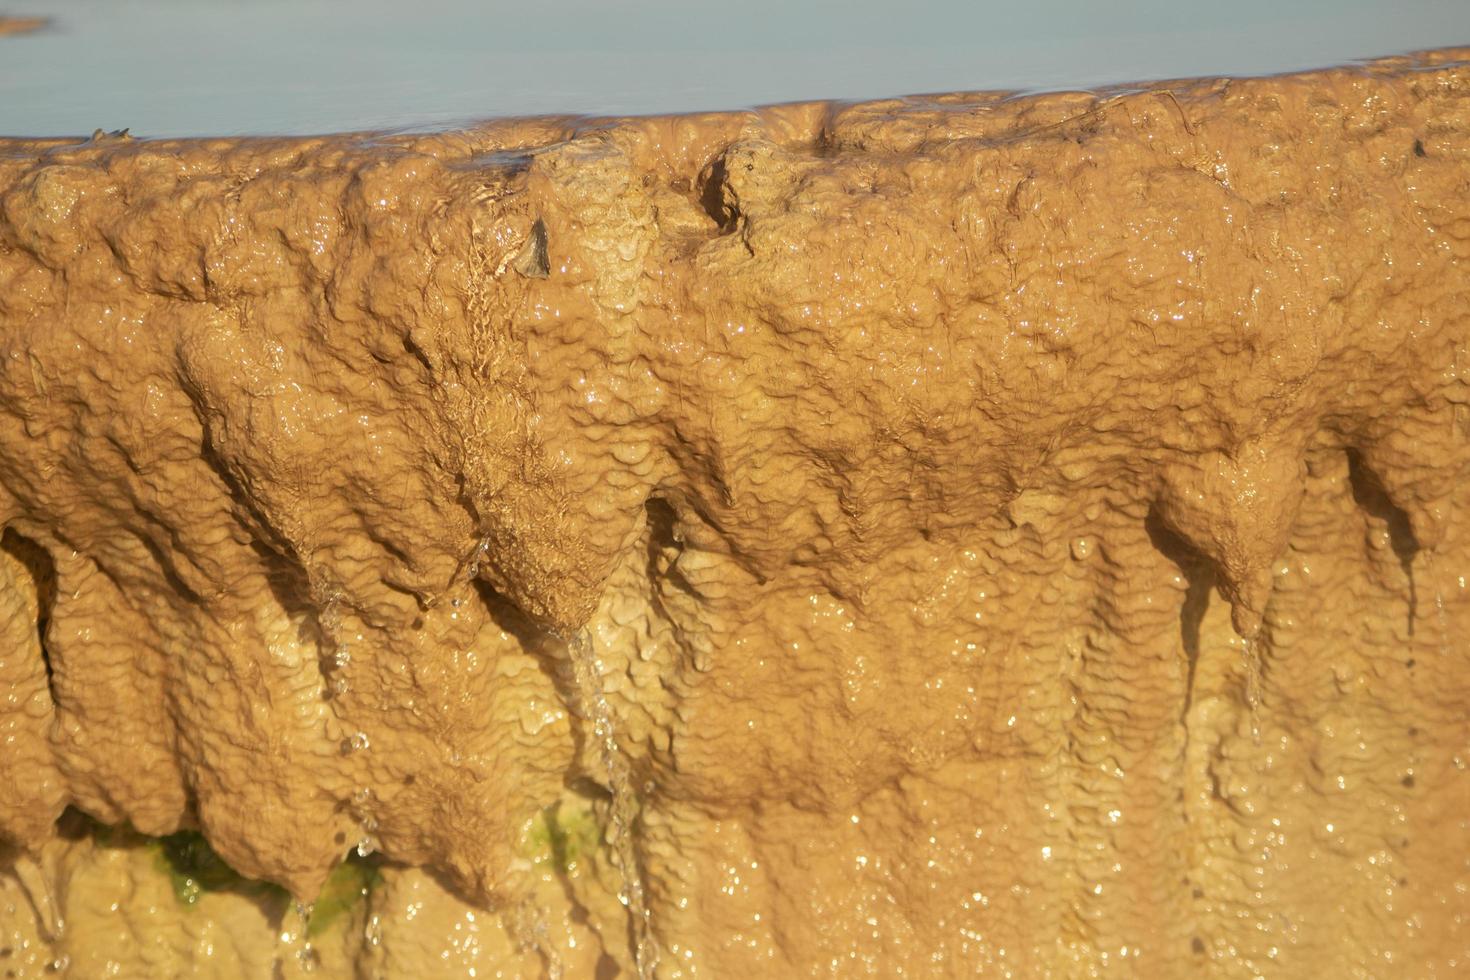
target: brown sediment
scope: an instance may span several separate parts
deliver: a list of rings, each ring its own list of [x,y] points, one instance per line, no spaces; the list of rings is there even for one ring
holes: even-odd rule
[[[668,118],[516,121],[436,135],[173,141],[0,141],[0,628],[4,628],[0,832],[16,846],[0,897],[0,945],[25,977],[58,962],[238,975],[307,969],[427,976],[428,965],[575,976],[634,969],[640,935],[659,976],[1084,974],[1456,975],[1470,956],[1464,893],[1470,886],[1470,694],[1460,638],[1470,620],[1463,367],[1470,328],[1470,50],[1292,76],[1035,96],[963,95]],[[52,830],[65,807],[148,837],[196,828],[232,869],[311,900],[353,848],[383,864],[382,878],[312,952],[278,950],[290,916],[226,888],[208,913],[138,897],[167,887],[140,843],[122,847]]]

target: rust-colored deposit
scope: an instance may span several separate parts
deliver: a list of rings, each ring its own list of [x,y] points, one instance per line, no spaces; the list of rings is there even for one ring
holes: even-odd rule
[[[964,95],[673,118],[517,121],[439,135],[157,142],[116,137],[0,142],[0,833],[0,972],[8,976],[511,976],[993,976],[1456,977],[1470,969],[1469,506],[1470,78],[1466,49],[1303,75],[1038,96]]]

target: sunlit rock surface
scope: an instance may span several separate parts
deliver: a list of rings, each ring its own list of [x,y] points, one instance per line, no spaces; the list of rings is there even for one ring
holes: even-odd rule
[[[1453,51],[1316,74],[1018,98],[984,94],[651,120],[522,120],[440,135],[277,140],[0,142],[0,837],[0,975],[9,976],[613,976],[968,976],[1458,976],[1470,957],[1470,709],[1465,348],[1470,332],[1470,71]]]

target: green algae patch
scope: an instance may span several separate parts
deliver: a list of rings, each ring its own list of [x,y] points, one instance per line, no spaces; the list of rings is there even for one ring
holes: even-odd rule
[[[115,826],[102,823],[78,811],[68,810],[61,822],[62,832],[77,836],[90,835],[100,848],[143,849],[151,854],[155,871],[166,877],[180,906],[195,907],[205,895],[228,892],[255,900],[262,908],[283,913],[292,903],[288,890],[271,882],[248,878],[231,867],[198,831],[187,830],[161,837],[144,836],[125,824]],[[306,934],[309,939],[323,934],[361,903],[381,880],[380,859],[351,854],[334,868],[314,902],[308,908]]]
[[[156,866],[169,877],[175,896],[182,905],[193,906],[206,893],[228,891],[274,904],[288,901],[288,893],[278,885],[245,877],[234,870],[219,856],[198,831],[181,831],[154,841],[151,846],[156,849]]]
[[[595,852],[602,841],[602,829],[597,819],[590,801],[569,802],[564,800],[545,808],[530,822],[523,840],[523,854],[537,864],[551,862],[560,874],[570,874],[581,859]]]
[[[358,905],[364,902],[371,891],[382,879],[376,863],[351,856],[333,869],[311,909],[306,928],[307,938],[314,938],[324,933]]]
[[[176,898],[183,906],[194,906],[206,893],[229,892],[255,899],[263,904],[284,909],[291,900],[287,891],[278,885],[242,876],[227,864],[198,832],[184,831],[149,842],[156,854],[156,865],[169,879]],[[376,863],[351,856],[333,869],[317,898],[310,906],[306,928],[307,938],[313,938],[324,933],[364,900],[381,879]]]

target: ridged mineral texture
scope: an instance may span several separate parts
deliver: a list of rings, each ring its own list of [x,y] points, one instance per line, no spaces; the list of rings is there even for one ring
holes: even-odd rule
[[[513,121],[453,133],[161,142],[100,133],[88,140],[0,140],[0,837],[0,975],[110,976],[817,976],[1460,977],[1470,970],[1470,594],[1470,388],[1470,49],[1288,77],[1180,82],[1096,93],[960,95],[674,118]]]

